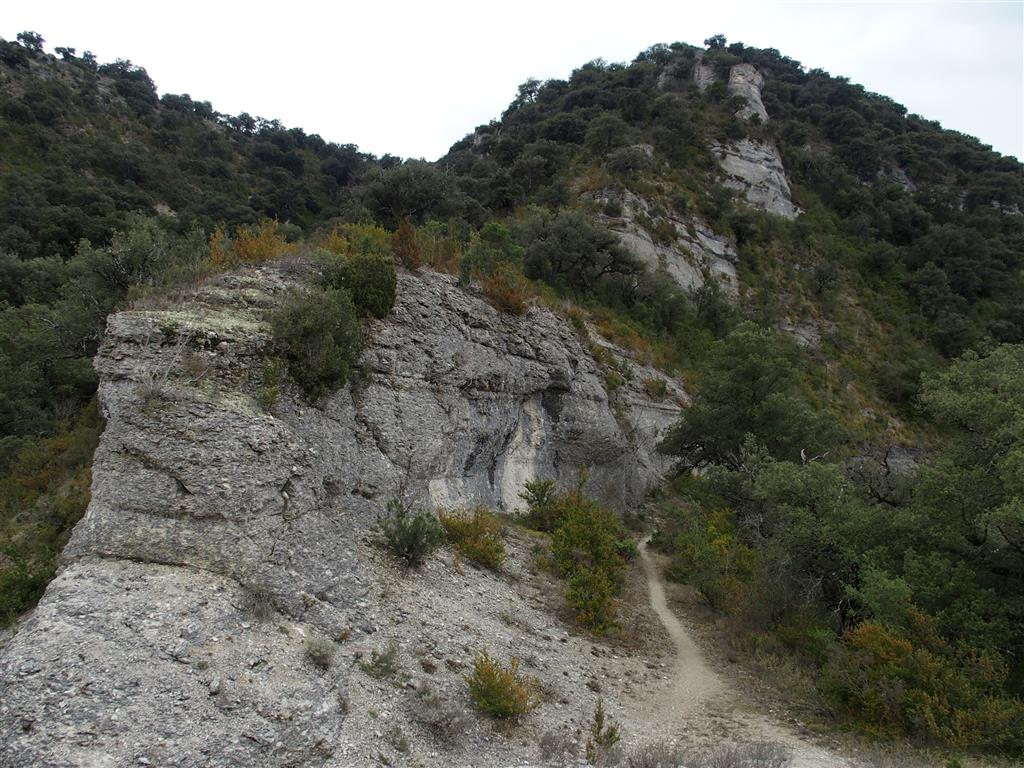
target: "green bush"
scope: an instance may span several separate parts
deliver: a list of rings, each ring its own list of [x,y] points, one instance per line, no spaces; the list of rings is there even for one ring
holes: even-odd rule
[[[528,482],[520,497],[527,503],[528,511],[522,522],[530,528],[552,534],[552,556],[555,569],[567,582],[567,601],[574,611],[578,622],[596,632],[602,632],[614,626],[616,611],[615,598],[621,591],[626,560],[636,554],[635,544],[628,538],[623,522],[612,512],[585,497],[579,487],[563,495],[558,494],[553,480],[534,480]]]
[[[599,698],[596,704],[590,729],[590,734],[585,747],[587,761],[592,765],[616,764],[621,755],[615,755],[614,749],[621,739],[620,729],[617,723],[607,721],[603,698]]]
[[[280,382],[283,366],[281,361],[277,359],[269,359],[265,361],[262,377],[262,384],[257,396],[257,400],[262,410],[268,413],[272,413],[276,407],[280,396]]]
[[[398,498],[393,498],[388,502],[386,514],[378,518],[377,525],[385,547],[409,567],[417,567],[434,551],[440,546],[444,539],[444,531],[435,516],[426,512],[414,512],[410,506]]]
[[[523,523],[532,529],[550,533],[554,531],[561,522],[563,510],[560,505],[560,499],[554,481],[549,479],[536,479],[526,482],[524,491],[520,492],[519,497],[527,503],[528,512],[523,518]]]
[[[472,674],[466,677],[472,701],[480,711],[496,718],[517,718],[540,706],[537,692],[540,683],[535,679],[519,673],[519,663],[517,658],[512,658],[507,667],[491,657],[486,647],[475,656]]]
[[[293,291],[271,318],[272,335],[279,354],[287,362],[289,373],[302,389],[309,400],[314,401],[328,392],[340,388],[348,379],[360,355],[362,347],[362,330],[356,310],[347,291],[332,289],[312,288],[305,292]]]
[[[526,247],[524,258],[524,273],[529,278],[542,280],[555,287],[583,293],[593,292],[599,285],[615,278],[629,280],[642,272],[643,268],[634,256],[625,249],[614,234],[595,224],[582,212],[561,210],[555,216],[536,209],[520,226],[520,236]]]
[[[660,447],[664,452],[679,456],[683,467],[696,467],[717,464],[735,469],[740,466],[742,446],[750,434],[775,457],[796,461],[802,449],[813,455],[832,449],[843,435],[831,414],[814,408],[799,379],[800,361],[795,344],[772,331],[745,320],[714,345],[695,397]]]
[[[749,545],[745,544],[737,534],[734,516],[729,510],[703,507],[690,510],[677,510],[674,516],[677,520],[678,530],[672,540],[672,561],[667,575],[674,580],[691,584],[697,588],[703,598],[712,608],[728,613],[741,605],[756,562],[756,553]]]
[[[611,512],[585,497],[578,488],[559,500],[565,518],[552,535],[552,553],[555,567],[559,574],[568,580],[567,598],[579,623],[597,632],[605,631],[614,625],[616,613],[615,596],[621,591],[625,566],[625,556],[631,551],[632,545],[620,520]]]
[[[348,257],[323,252],[320,263],[325,283],[331,288],[345,289],[349,292],[356,307],[362,314],[382,318],[388,315],[393,307],[396,295],[397,277],[394,265],[390,259],[375,253],[360,252]]]
[[[460,260],[460,281],[466,285],[474,278],[484,278],[492,275],[501,268],[508,268],[519,264],[524,249],[515,242],[509,229],[500,223],[492,221],[486,223],[472,239],[467,250]]]
[[[484,507],[478,507],[471,512],[460,510],[439,513],[439,519],[449,539],[458,551],[474,562],[491,569],[499,569],[505,557],[505,548],[502,536],[502,521]]]

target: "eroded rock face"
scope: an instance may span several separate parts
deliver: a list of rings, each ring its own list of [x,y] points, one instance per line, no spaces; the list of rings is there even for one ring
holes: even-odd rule
[[[253,269],[217,278],[175,310],[126,311],[111,317],[96,363],[107,426],[94,460],[92,501],[63,556],[63,568],[34,612],[7,645],[0,663],[0,764],[7,766],[221,766],[346,764],[333,760],[336,737],[345,720],[342,696],[354,659],[319,672],[301,657],[302,639],[372,634],[371,581],[359,545],[388,499],[399,492],[425,507],[481,504],[512,511],[526,479],[551,476],[567,486],[588,468],[588,492],[621,509],[636,502],[667,467],[654,446],[677,416],[684,393],[671,381],[667,398],[651,399],[641,382],[661,374],[611,356],[634,373],[611,397],[605,387],[605,371],[568,323],[539,307],[518,318],[502,315],[446,275],[401,275],[393,315],[371,325],[361,376],[314,409],[286,385],[275,400],[264,376],[269,338],[265,317],[295,278],[273,269]],[[282,616],[281,633],[249,631],[248,604],[255,599]]]
[[[718,79],[714,67],[704,59],[703,55],[698,55],[693,68],[692,79],[698,90],[702,93]]]
[[[618,236],[622,245],[634,255],[652,272],[662,271],[684,290],[696,289],[704,284],[706,275],[714,277],[730,296],[738,293],[736,266],[739,256],[730,241],[714,232],[707,224],[695,216],[680,218],[669,216],[663,219],[670,224],[676,240],[669,244],[656,241],[650,232],[640,224],[640,217],[653,217],[651,206],[641,197],[627,190],[622,192],[606,189],[589,194],[588,198],[603,206],[615,202],[621,211],[619,216],[602,215],[601,222]]]
[[[796,217],[799,211],[792,201],[790,187],[778,148],[771,142],[743,139],[729,144],[713,146],[723,173],[725,186],[741,192],[748,203],[767,212],[791,219]],[[753,65],[742,63],[731,67],[727,87],[729,95],[744,97],[745,103],[736,115],[744,119],[756,119],[765,124],[770,119],[760,96],[764,78]],[[714,69],[701,58],[695,63],[692,76],[701,93],[718,79]]]
[[[750,204],[768,212],[791,219],[796,217],[798,210],[792,202],[790,186],[777,148],[772,142],[743,139],[726,145],[719,145],[714,148],[719,158],[719,164],[725,176],[724,185],[741,192]],[[730,95],[744,97],[745,103],[737,114],[740,118],[767,123],[769,118],[761,97],[763,77],[752,64],[736,64],[731,69],[727,88]]]
[[[791,219],[796,217],[798,210],[792,201],[789,183],[777,148],[771,143],[743,139],[726,145],[716,145],[713,149],[717,156],[723,175],[723,184],[742,193],[750,204],[765,211]]]
[[[739,96],[745,99],[745,104],[737,114],[742,118],[749,119],[755,116],[763,123],[767,123],[768,115],[763,103],[761,95],[761,90],[764,81],[762,76],[753,65],[743,63],[731,66],[727,90],[730,96]]]

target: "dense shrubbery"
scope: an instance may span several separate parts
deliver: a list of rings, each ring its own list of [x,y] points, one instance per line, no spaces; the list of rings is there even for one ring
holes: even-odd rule
[[[272,315],[271,324],[274,343],[281,358],[287,362],[289,372],[310,401],[315,401],[325,394],[344,385],[348,379],[361,354],[363,332],[356,309],[347,290],[311,288],[304,291],[294,291]]]
[[[338,256],[331,254],[321,261],[326,284],[332,288],[346,290],[361,314],[366,314],[379,318],[387,317],[393,307],[396,295],[397,277],[395,269],[389,258],[371,253],[357,253],[351,256]]]
[[[35,604],[56,570],[56,558],[69,537],[72,528],[84,513],[89,500],[91,478],[90,463],[103,425],[93,402],[81,412],[77,421],[66,426],[56,435],[39,441],[4,439],[4,447],[12,450],[11,456],[4,457],[5,472],[0,477],[0,626],[6,625]]]
[[[740,451],[747,434],[775,456],[795,461],[803,452],[812,456],[823,453],[835,445],[838,435],[834,422],[811,406],[797,376],[798,362],[795,345],[784,342],[777,334],[745,321],[715,344],[695,399],[663,446],[664,450],[679,455],[687,468],[716,464],[737,468],[741,462]]]
[[[460,261],[460,277],[464,284],[473,278],[486,278],[500,270],[518,267],[524,250],[515,240],[509,228],[497,222],[486,223],[473,238],[468,249]]]
[[[560,525],[564,518],[564,512],[555,482],[549,479],[535,479],[526,482],[524,490],[519,494],[521,499],[527,503],[527,513],[522,519],[524,524],[535,530],[551,533]]]
[[[264,220],[256,224],[241,226],[235,232],[233,237],[228,235],[223,227],[218,227],[210,237],[209,260],[214,268],[223,269],[241,264],[261,264],[295,251],[295,246],[288,241],[279,223],[275,220]]]
[[[864,455],[838,465],[807,456],[800,463],[784,459],[786,450],[765,448],[760,435],[747,434],[738,451],[714,462],[704,478],[680,478],[676,489],[686,501],[661,539],[673,556],[672,575],[695,584],[712,605],[736,618],[741,631],[770,632],[808,665],[839,712],[876,734],[909,736],[959,747],[980,746],[1020,751],[1022,670],[1019,660],[1024,637],[1024,573],[1019,556],[1024,528],[1017,501],[1024,493],[1018,466],[1024,436],[1019,430],[1024,416],[1024,347],[1005,345],[982,357],[971,352],[940,375],[925,380],[920,400],[945,425],[944,445],[929,464],[897,473],[884,453],[879,463]],[[688,427],[702,443],[734,438],[729,420],[690,421]]]
[[[617,611],[615,599],[622,589],[626,560],[635,553],[635,545],[628,537],[621,520],[612,512],[589,499],[577,488],[565,494],[557,494],[552,481],[537,480],[529,482],[522,496],[529,506],[523,522],[552,534],[551,554],[554,570],[567,581],[567,601],[580,624],[596,632],[602,632],[614,627]]]
[[[536,211],[523,223],[521,236],[526,244],[524,259],[524,272],[529,277],[542,280],[552,285],[584,293],[592,291],[603,281],[627,278],[639,274],[642,270],[635,257],[628,253],[613,233],[592,223],[584,214],[573,211],[563,211],[553,216],[542,211]]]
[[[422,262],[422,255],[415,228],[406,216],[392,237],[392,251],[396,260],[410,270],[418,268]]]
[[[887,737],[909,735],[917,739],[959,747],[985,747],[1018,751],[1024,748],[1024,702],[999,695],[1008,671],[999,657],[985,651],[971,648],[965,641],[946,641],[937,634],[932,620],[915,611],[903,627],[893,627],[873,620],[860,623],[843,636],[841,645],[823,671],[823,687],[843,708],[845,713],[873,733]]]

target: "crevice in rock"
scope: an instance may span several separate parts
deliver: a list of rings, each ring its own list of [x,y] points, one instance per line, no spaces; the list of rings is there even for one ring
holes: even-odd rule
[[[140,449],[128,445],[122,442],[121,447],[123,453],[133,458],[148,469],[161,473],[171,478],[175,483],[180,495],[192,496],[193,492],[188,487],[182,479],[180,473],[163,463],[157,460]]]

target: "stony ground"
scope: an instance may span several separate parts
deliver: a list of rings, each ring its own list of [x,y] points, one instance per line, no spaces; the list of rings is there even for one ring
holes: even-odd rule
[[[503,766],[587,764],[581,757],[599,697],[622,732],[621,752],[626,754],[640,746],[667,741],[698,753],[733,744],[769,741],[783,746],[791,755],[794,768],[854,767],[865,764],[837,753],[837,745],[817,744],[811,735],[758,713],[727,676],[712,667],[678,618],[668,609],[657,567],[646,551],[632,569],[623,604],[621,633],[598,640],[574,629],[561,604],[561,585],[537,565],[544,540],[516,527],[508,528],[509,557],[499,574],[476,568],[445,550],[417,571],[403,571],[382,551],[364,543],[362,553],[376,574],[370,602],[378,607],[368,618],[375,632],[360,641],[340,644],[338,657],[354,668],[345,697],[348,710],[333,764],[351,766],[378,764],[406,766]],[[517,724],[499,723],[477,715],[470,705],[465,677],[475,653],[484,647],[501,659],[520,658],[523,671],[542,681],[543,704]],[[394,655],[394,669],[380,662],[381,655]]]

